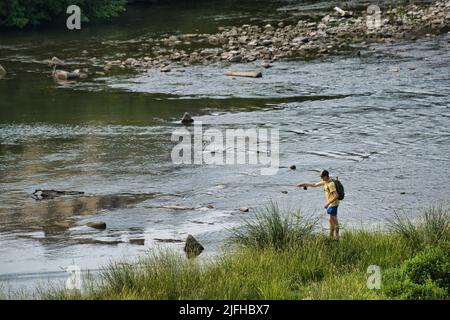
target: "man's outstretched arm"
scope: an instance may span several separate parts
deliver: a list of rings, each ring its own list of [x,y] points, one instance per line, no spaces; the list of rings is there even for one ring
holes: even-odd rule
[[[298,182],[297,187],[318,187],[322,185],[323,184],[322,182],[312,183],[304,182],[306,183],[299,183]]]

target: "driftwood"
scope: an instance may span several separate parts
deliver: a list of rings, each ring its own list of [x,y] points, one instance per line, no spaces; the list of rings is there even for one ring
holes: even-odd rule
[[[224,74],[227,76],[245,77],[258,78],[262,77],[262,73],[261,72],[253,71],[228,71]]]
[[[159,208],[175,210],[193,210],[197,209],[194,207],[190,207],[178,205],[161,205],[157,206],[145,206],[145,208]]]

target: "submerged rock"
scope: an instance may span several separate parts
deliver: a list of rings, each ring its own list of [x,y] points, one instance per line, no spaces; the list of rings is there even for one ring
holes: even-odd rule
[[[184,250],[188,258],[194,258],[199,255],[200,255],[204,248],[192,235],[188,235],[187,239],[186,240]]]

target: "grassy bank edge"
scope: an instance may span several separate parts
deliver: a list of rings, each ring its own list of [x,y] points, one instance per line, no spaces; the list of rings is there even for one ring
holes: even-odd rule
[[[339,241],[330,240],[314,228],[315,223],[296,212],[282,212],[273,204],[258,213],[251,219],[246,219],[241,228],[235,230],[230,240],[232,244],[216,259],[201,263],[196,260],[190,260],[172,251],[153,251],[135,263],[114,263],[105,268],[98,280],[87,279],[82,293],[58,288],[37,292],[38,298],[47,299],[449,299],[450,267],[450,228],[449,209],[441,206],[427,209],[416,219],[412,220],[406,215],[395,214],[389,222],[389,231],[377,230],[370,231],[356,230],[347,230]],[[368,281],[373,281],[373,274],[367,270],[369,266],[380,267],[381,287],[369,290]]]

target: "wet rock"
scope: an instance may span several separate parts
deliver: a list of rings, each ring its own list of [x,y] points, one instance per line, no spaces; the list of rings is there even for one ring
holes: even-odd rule
[[[194,122],[194,120],[189,113],[185,112],[181,120],[181,123],[185,124],[189,124]]]
[[[183,240],[173,239],[168,239],[154,238],[153,240],[164,243],[179,243],[183,242]]]
[[[274,27],[269,24],[268,24],[264,26],[264,28],[267,32],[268,31],[274,30]]]
[[[52,199],[59,196],[70,195],[83,195],[84,193],[85,192],[75,191],[67,191],[53,190],[37,189],[32,193],[32,197],[37,200],[48,199]]]
[[[349,11],[346,11],[338,7],[334,7],[334,9],[340,16],[345,18],[349,18],[353,16],[353,12]]]
[[[48,227],[51,229],[59,230],[60,231],[64,231],[70,228],[73,224],[73,223],[68,221],[65,221],[61,222],[56,222],[50,226]]]
[[[83,79],[87,78],[87,73],[82,72],[78,69],[68,73],[68,80],[72,80]]]
[[[106,229],[106,223],[102,221],[93,221],[95,222],[90,222],[86,224],[86,226],[97,229],[102,230]]]
[[[2,77],[7,74],[7,72],[1,64],[0,66],[0,77]]]
[[[75,71],[70,72],[63,70],[58,70],[54,69],[52,73],[52,77],[57,81],[74,81],[79,79],[83,79],[87,77],[87,74],[82,72],[81,73],[79,69],[73,70]]]
[[[206,207],[209,209],[213,209],[214,207],[214,205],[210,204],[209,203]]]
[[[296,170],[296,165],[291,165],[289,168],[289,169],[294,170]]]
[[[266,68],[271,68],[272,66],[270,63],[270,62],[265,61],[261,63],[261,67]]]
[[[138,245],[145,245],[145,239],[129,239],[129,243],[131,244]]]
[[[160,68],[160,72],[162,72],[166,73],[171,71],[171,70],[170,66],[164,66]]]
[[[241,62],[242,60],[242,56],[239,54],[235,54],[237,55],[233,55],[230,57],[228,59],[229,62]]]
[[[292,42],[297,43],[308,43],[310,41],[309,37],[305,37],[307,36],[303,37],[297,37],[292,40]]]
[[[216,56],[222,53],[224,51],[220,48],[208,48],[201,51],[200,54],[206,56]]]
[[[238,209],[242,212],[249,212],[249,208],[247,207],[242,207]]]
[[[62,70],[54,70],[52,73],[52,77],[57,81],[64,81],[68,80],[68,78],[69,72]]]
[[[281,191],[281,193],[286,194],[288,194],[288,191]]]
[[[245,77],[258,78],[262,77],[262,73],[261,72],[253,71],[228,71],[224,74],[227,76],[241,77]]]
[[[188,235],[187,239],[186,240],[184,250],[188,258],[194,258],[199,255],[200,255],[204,248],[192,235]]]

